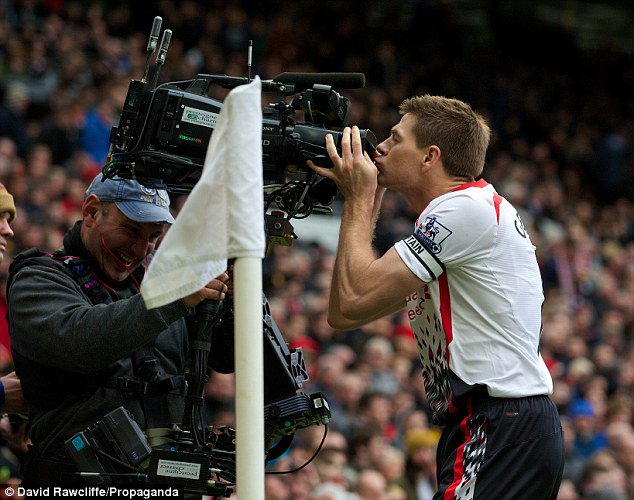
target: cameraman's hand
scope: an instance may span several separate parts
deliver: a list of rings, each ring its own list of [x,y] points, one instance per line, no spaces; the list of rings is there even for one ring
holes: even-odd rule
[[[377,191],[377,179],[378,171],[373,161],[363,147],[359,128],[355,126],[343,128],[341,143],[341,157],[339,154],[331,134],[326,135],[326,149],[333,164],[332,168],[317,167],[311,160],[307,160],[307,165],[320,175],[334,180],[346,199],[373,200]]]
[[[23,397],[20,381],[14,371],[1,377],[0,380],[4,386],[5,400],[2,410],[7,413],[27,413],[27,405]]]
[[[229,275],[226,271],[212,280],[202,289],[188,296],[183,299],[187,307],[192,308],[196,307],[201,302],[206,299],[213,300],[224,300],[229,289],[230,281]]]

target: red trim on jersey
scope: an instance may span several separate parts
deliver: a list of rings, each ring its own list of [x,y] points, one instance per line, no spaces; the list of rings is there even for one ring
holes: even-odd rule
[[[455,188],[450,191],[451,192],[463,190],[472,187],[482,188],[487,186],[490,184],[483,179],[479,179],[479,180],[466,183]],[[420,212],[418,217],[425,211],[428,205],[428,203]],[[418,218],[416,224],[418,225]]]
[[[493,202],[496,214],[496,220],[499,226],[500,210],[500,205],[503,200],[502,196],[496,193],[494,193],[493,198]]]
[[[489,184],[488,182],[483,179],[479,179],[479,180],[466,183],[457,187],[452,190],[452,192],[466,189],[472,187],[482,188],[488,186]]]
[[[447,272],[445,272],[438,278],[440,297],[440,309],[441,319],[446,338],[447,356],[447,361],[449,361],[449,346],[453,339],[450,295],[448,283]]]
[[[467,421],[472,415],[471,401],[469,400],[467,404],[467,414],[460,424],[460,428],[463,432],[465,438],[464,442],[460,445],[456,451],[456,456],[453,469],[453,481],[445,491],[443,498],[446,500],[451,500],[455,499],[455,491],[462,482],[464,473],[464,451],[466,444],[472,440],[467,425]]]

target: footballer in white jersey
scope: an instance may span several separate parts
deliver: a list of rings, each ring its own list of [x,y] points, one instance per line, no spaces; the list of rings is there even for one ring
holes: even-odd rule
[[[318,174],[334,180],[344,196],[339,241],[330,290],[328,320],[334,328],[352,329],[405,309],[417,339],[426,394],[434,422],[443,425],[436,456],[436,500],[557,499],[564,465],[563,433],[557,407],[550,398],[554,383],[539,352],[543,290],[535,249],[514,207],[481,178],[491,131],[483,117],[464,102],[442,96],[422,95],[403,100],[399,109],[403,117],[391,130],[390,136],[378,145],[374,159],[363,148],[359,127],[344,128],[339,155],[332,135],[326,138],[328,154],[333,164],[331,170],[308,163]],[[385,188],[403,195],[411,209],[420,213],[413,234],[378,256],[372,246],[373,233]]]
[[[454,402],[475,386],[484,385],[491,397],[520,397],[552,393],[552,378],[539,352],[539,340],[541,328],[540,308],[543,301],[542,283],[533,246],[516,210],[485,181],[481,180],[465,184],[433,200],[420,214],[413,234],[395,244],[397,251],[407,266],[426,284],[407,298],[407,313],[418,343],[427,398],[432,408],[435,423],[442,423],[451,411]]]

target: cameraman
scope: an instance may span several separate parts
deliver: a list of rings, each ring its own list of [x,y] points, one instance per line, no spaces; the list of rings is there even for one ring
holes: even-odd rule
[[[339,156],[331,135],[327,137],[327,151],[334,165],[331,170],[308,163],[316,172],[335,181],[345,198],[329,306],[329,323],[337,329],[351,329],[405,308],[417,339],[426,393],[436,425],[445,425],[437,450],[437,491],[434,498],[507,499],[556,499],[563,470],[563,437],[557,409],[549,397],[553,389],[552,379],[539,351],[543,289],[534,248],[515,208],[481,178],[491,131],[483,118],[465,102],[427,94],[405,100],[400,107],[402,117],[379,147],[375,160],[364,153],[358,127],[344,129]],[[401,193],[419,216],[411,236],[395,243],[383,256],[377,257],[371,245],[382,196],[387,187]]]
[[[103,179],[99,173],[87,189],[82,206],[82,219],[66,234],[62,248],[50,255],[32,249],[17,256],[11,266],[8,286],[9,322],[14,362],[29,407],[31,448],[24,463],[25,484],[52,485],[79,483],[72,463],[64,449],[64,443],[76,433],[85,429],[119,406],[125,406],[143,430],[182,422],[185,390],[184,374],[188,350],[187,318],[203,299],[223,300],[227,289],[228,275],[224,273],[193,294],[165,306],[150,310],[146,308],[139,290],[149,258],[168,225],[175,222],[169,210],[169,197],[165,191],[149,189],[132,180]]]

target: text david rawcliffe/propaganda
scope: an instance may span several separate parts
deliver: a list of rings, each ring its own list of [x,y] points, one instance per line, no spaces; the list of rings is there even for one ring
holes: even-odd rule
[[[181,489],[176,487],[129,488],[89,486],[77,488],[50,487],[27,488],[19,486],[16,491],[12,488],[6,488],[5,493],[10,497],[15,494],[22,497],[33,498],[69,498],[73,497],[85,499],[102,498],[135,499],[166,498],[175,498],[179,499],[183,497]]]

